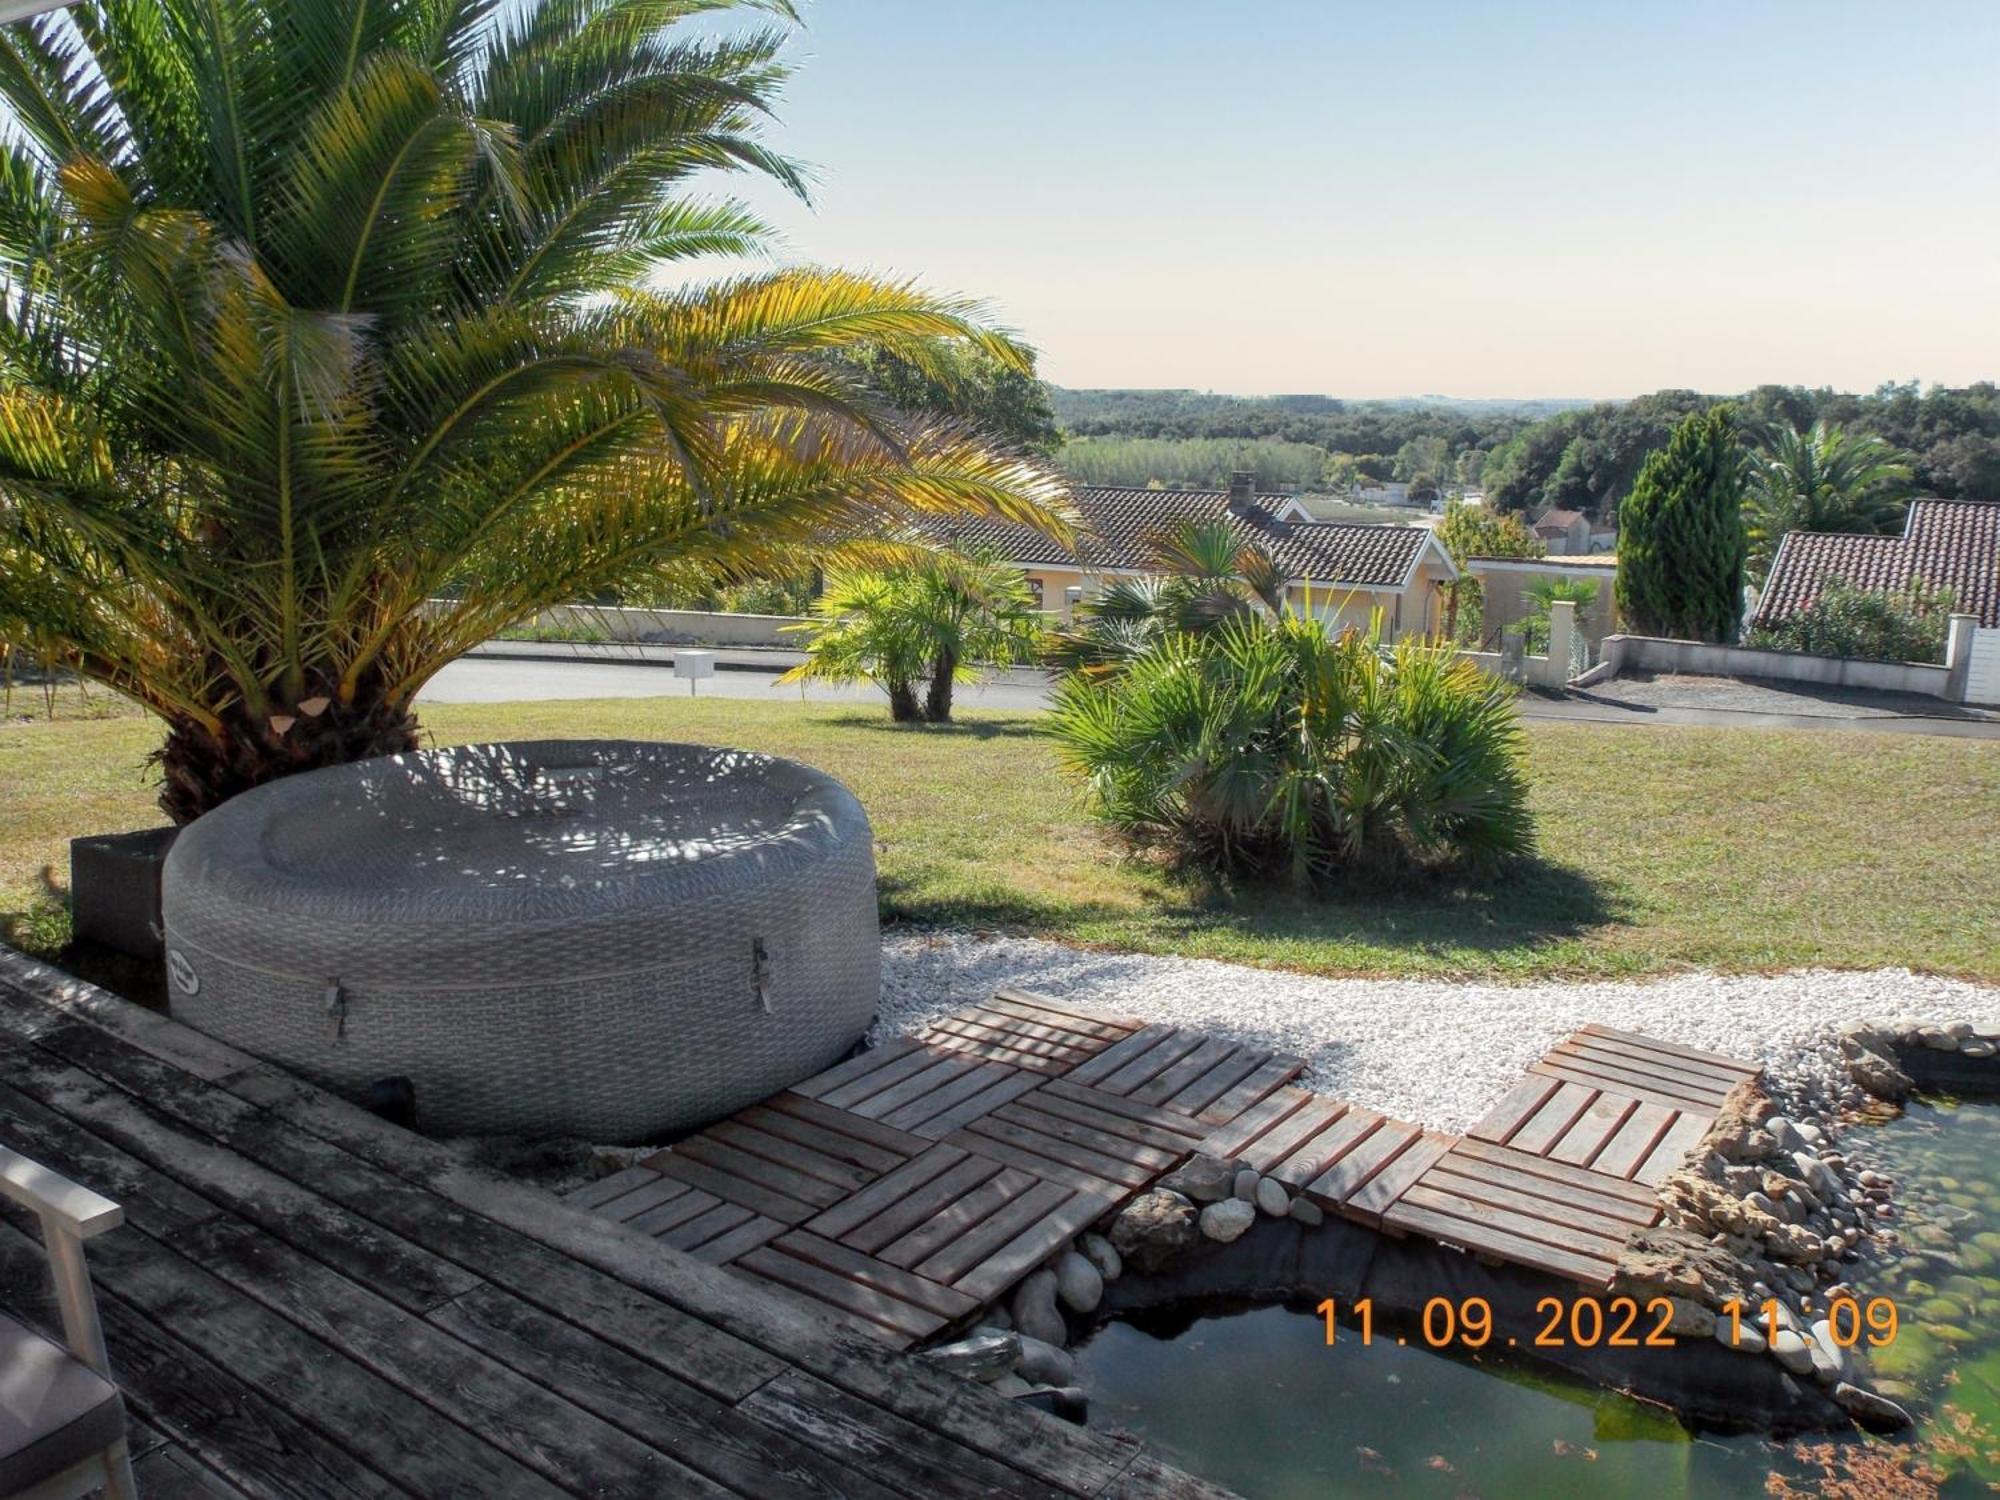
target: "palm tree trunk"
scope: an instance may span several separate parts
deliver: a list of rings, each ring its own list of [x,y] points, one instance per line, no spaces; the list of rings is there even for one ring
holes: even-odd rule
[[[935,660],[926,696],[925,716],[931,723],[950,723],[951,717],[954,683],[957,660],[956,655],[949,651],[941,651]]]
[[[897,722],[921,722],[925,715],[917,702],[913,684],[903,680],[892,680],[886,684],[893,720]]]
[[[190,720],[170,720],[166,741],[154,756],[164,779],[158,805],[176,825],[184,825],[242,792],[287,775],[420,748],[420,725],[412,712],[380,701],[327,705],[316,715],[297,710],[269,722],[254,722],[239,713],[226,717],[220,734]]]

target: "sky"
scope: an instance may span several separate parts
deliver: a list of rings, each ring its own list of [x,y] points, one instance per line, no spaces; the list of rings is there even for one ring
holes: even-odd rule
[[[1732,393],[1765,381],[1865,390],[1891,379],[1957,384],[2000,377],[2000,0],[1875,3],[1680,0],[1677,4],[1286,0],[1200,5],[1173,0],[817,0],[789,53],[796,69],[769,140],[816,170],[811,208],[744,180],[742,196],[784,231],[784,258],[891,273],[980,298],[1041,352],[1042,374],[1062,386],[1188,387],[1244,394],[1319,392],[1351,397],[1624,397],[1669,386]]]

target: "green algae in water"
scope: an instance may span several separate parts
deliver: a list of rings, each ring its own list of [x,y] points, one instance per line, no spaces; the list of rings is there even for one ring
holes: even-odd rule
[[[1365,1349],[1352,1329],[1327,1348],[1321,1319],[1306,1306],[1268,1306],[1159,1323],[1160,1337],[1127,1322],[1108,1325],[1079,1352],[1094,1426],[1137,1431],[1168,1458],[1256,1500],[1318,1500],[1334,1494],[1433,1497],[1640,1497],[1644,1500],[1707,1500],[1711,1497],[1984,1495],[2000,1482],[2000,1280],[1990,1273],[2000,1250],[2000,1106],[1940,1100],[1911,1105],[1903,1117],[1878,1126],[1852,1126],[1846,1144],[1910,1189],[1900,1229],[1943,1227],[1950,1240],[1889,1266],[1865,1265],[1856,1279],[1863,1294],[1895,1297],[1902,1317],[1897,1341],[1869,1356],[1876,1377],[1920,1417],[1917,1432],[1894,1440],[1825,1433],[1780,1447],[1753,1435],[1703,1435],[1653,1408],[1530,1363],[1395,1345],[1392,1333]],[[1948,1205],[1938,1188],[1944,1178],[1974,1206]],[[1935,1300],[1953,1318],[1930,1323],[1919,1305]]]

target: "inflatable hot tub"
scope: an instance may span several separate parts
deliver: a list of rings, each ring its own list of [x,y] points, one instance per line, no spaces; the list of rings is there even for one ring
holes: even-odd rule
[[[867,1029],[880,997],[880,957],[871,830],[859,802],[834,779],[794,761],[705,746],[635,742],[555,741],[472,746],[390,757],[290,777],[243,794],[185,828],[164,865],[162,898],[170,1006],[177,1019],[352,1097],[385,1078],[411,1079],[419,1124],[430,1133],[571,1136],[599,1142],[641,1142],[712,1119],[778,1091],[840,1059]]]

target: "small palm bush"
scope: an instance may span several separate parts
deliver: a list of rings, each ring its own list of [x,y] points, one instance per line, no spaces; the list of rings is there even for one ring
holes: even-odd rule
[[[1071,676],[1059,687],[1052,725],[1064,766],[1082,780],[1095,814],[1133,843],[1162,847],[1184,863],[1227,874],[1288,878],[1298,886],[1320,885],[1351,872],[1434,868],[1525,853],[1533,846],[1520,730],[1507,687],[1437,646],[1410,639],[1385,650],[1379,628],[1332,637],[1309,618],[1244,615],[1204,635],[1170,634],[1112,677]]]
[[[831,574],[810,622],[787,628],[807,635],[805,662],[783,675],[779,682],[872,680],[887,693],[895,721],[949,723],[955,684],[977,680],[981,666],[1009,666],[1034,660],[1043,647],[1044,629],[1022,572],[992,555],[938,549],[886,568],[847,570]]]

